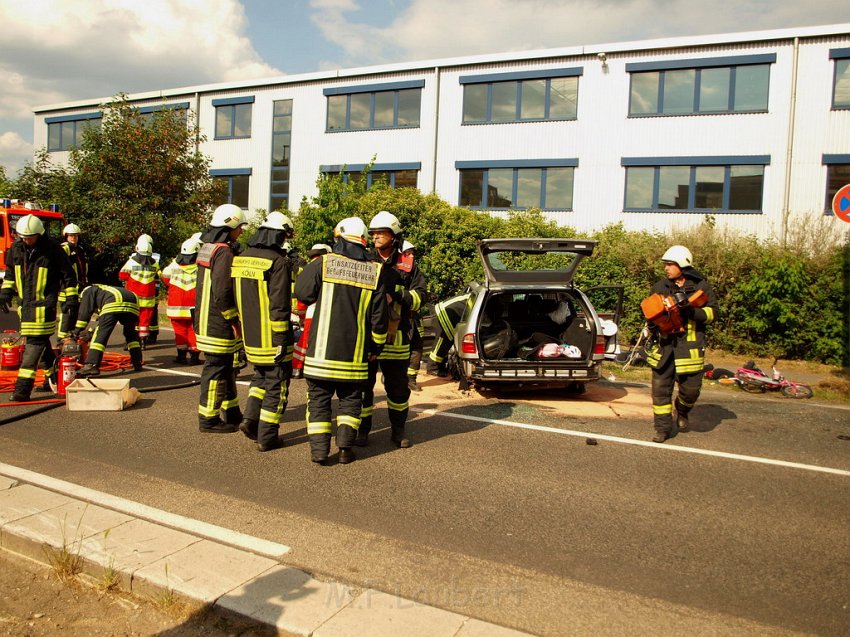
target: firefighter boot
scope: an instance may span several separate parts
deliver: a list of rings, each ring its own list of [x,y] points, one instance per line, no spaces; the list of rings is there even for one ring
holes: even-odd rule
[[[369,435],[372,426],[371,417],[367,417],[362,419],[362,420],[357,431],[356,437],[353,444],[360,447],[369,447]]]
[[[100,371],[98,365],[90,363],[86,363],[76,374],[76,378],[86,378],[95,377],[100,375]]]
[[[239,430],[248,438],[254,441],[258,441],[258,421],[246,418],[244,418],[239,426]]]
[[[339,464],[347,464],[353,462],[356,458],[351,448],[340,448],[339,451],[338,460]]]
[[[44,382],[39,387],[35,388],[35,392],[49,392],[56,393],[58,388],[57,387],[57,372],[53,371],[50,375],[46,374],[44,378]]]
[[[197,365],[203,363],[200,359],[200,352],[194,350],[189,353],[189,365]]]
[[[138,372],[143,371],[143,364],[141,348],[134,348],[130,350],[130,358],[134,371]]]
[[[392,424],[391,431],[391,440],[398,448],[409,448],[411,445],[410,441],[405,436],[405,429],[404,425],[398,426]]]
[[[678,399],[675,401],[676,413],[676,425],[679,431],[685,432],[689,430],[689,422],[688,415],[689,409],[683,406]]]
[[[183,349],[179,349],[181,350],[177,350],[177,354],[173,362],[177,364],[187,364],[187,350]]]
[[[324,433],[322,434],[310,434],[308,435],[311,451],[311,460],[313,463],[322,464],[326,463],[330,450],[331,433]]]
[[[408,375],[408,386],[411,391],[418,392],[422,391],[421,387],[417,383],[417,374]]]

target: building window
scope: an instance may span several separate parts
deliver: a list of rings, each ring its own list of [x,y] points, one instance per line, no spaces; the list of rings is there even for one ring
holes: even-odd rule
[[[761,212],[764,175],[764,166],[769,164],[769,156],[752,157],[696,157],[674,158],[623,158],[622,163],[626,170],[624,211],[683,212]]]
[[[829,215],[833,215],[832,204],[834,198],[838,190],[850,183],[850,154],[845,154],[841,155],[823,155],[823,161],[827,166],[827,176],[825,210],[825,214]]]
[[[582,73],[581,67],[546,71],[518,72],[460,77],[460,83],[464,85],[463,108],[463,124],[546,121],[551,120],[571,120],[577,117],[578,78]]]
[[[572,210],[574,173],[579,161],[575,159],[554,160],[497,161],[483,162],[455,162],[460,174],[460,188],[459,205],[477,209],[536,208],[543,210]]]
[[[419,127],[420,123],[421,94],[424,80],[417,81],[389,83],[362,86],[324,89],[324,94],[327,98],[327,117],[326,132]]]
[[[421,162],[409,162],[411,163],[383,164],[373,164],[370,172],[366,176],[368,189],[377,183],[383,181],[391,188],[417,188],[418,173],[421,167]],[[363,177],[362,172],[366,166],[365,164],[349,164],[347,165],[324,165],[320,167],[320,172],[328,174],[337,174],[343,172],[343,182],[356,181]]]
[[[83,137],[83,131],[91,127],[101,127],[101,113],[88,113],[76,115],[45,118],[48,129],[48,142],[47,147],[48,151],[66,151],[81,145]]]
[[[215,109],[215,139],[228,139],[249,138],[251,134],[252,107],[254,100],[253,96],[213,100],[212,104]]]
[[[215,202],[215,205],[220,205],[226,203],[234,204],[243,209],[247,209],[249,201],[249,183],[252,169],[248,168],[241,169],[218,169],[210,170],[210,174],[214,179],[223,181],[226,185],[226,196],[219,201]]]
[[[835,60],[832,109],[850,109],[850,48],[843,49],[834,49],[830,50],[830,58]]]
[[[270,211],[280,210],[284,211],[288,210],[289,196],[290,164],[290,157],[292,122],[292,99],[273,101],[272,152],[271,167],[270,203],[268,207]]]
[[[170,105],[162,105],[142,107],[136,108],[144,125],[148,125],[153,121],[155,113],[165,110],[172,110],[177,111],[178,117],[182,120],[184,124],[187,123],[189,104],[188,102],[181,103]]]
[[[631,75],[629,115],[638,117],[647,116],[767,112],[770,63],[775,62],[775,54],[749,56],[627,64],[626,69]]]

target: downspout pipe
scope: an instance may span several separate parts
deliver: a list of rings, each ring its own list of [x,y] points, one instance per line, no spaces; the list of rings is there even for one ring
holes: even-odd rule
[[[781,237],[783,248],[787,243],[788,224],[790,215],[790,201],[792,170],[793,152],[795,129],[798,66],[799,62],[799,37],[794,37],[793,52],[791,87],[787,141],[782,216]]]
[[[441,77],[441,70],[439,66],[435,66],[434,70],[436,83],[434,126],[433,156],[432,167],[432,176],[430,192],[435,194],[436,190],[437,169],[438,159],[438,145],[440,118],[440,99]]]

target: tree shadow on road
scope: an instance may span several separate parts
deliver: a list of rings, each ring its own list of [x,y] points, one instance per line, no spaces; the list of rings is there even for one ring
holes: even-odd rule
[[[738,420],[737,414],[723,406],[716,404],[709,403],[705,404],[698,403],[689,414],[689,431],[697,433],[707,433],[712,431],[725,421]]]

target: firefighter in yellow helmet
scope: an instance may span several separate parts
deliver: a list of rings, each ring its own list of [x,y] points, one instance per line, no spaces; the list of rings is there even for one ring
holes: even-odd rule
[[[59,245],[47,236],[42,221],[36,216],[30,214],[19,218],[15,228],[18,237],[6,254],[6,269],[0,292],[0,311],[8,312],[8,307],[14,297],[20,297],[19,313],[21,326],[20,333],[26,337],[26,343],[11,402],[29,402],[39,362],[44,361],[47,379],[56,381],[55,358],[50,339],[57,326],[57,304],[60,291],[65,293],[64,311],[72,310],[75,315],[79,304],[76,277],[68,257]]]
[[[654,284],[651,292],[673,297],[677,301],[684,324],[684,332],[672,334],[660,334],[657,329],[647,351],[648,364],[652,369],[652,397],[655,434],[652,441],[661,443],[689,427],[688,415],[700,395],[704,369],[705,335],[706,325],[718,318],[717,302],[712,287],[706,278],[693,268],[693,256],[686,246],[676,245],[669,248],[662,257],[665,276]],[[693,307],[688,300],[699,289],[707,294],[707,303],[701,307]],[[672,415],[674,403],[672,397],[674,385],[678,385],[678,393],[675,400],[676,420]]]
[[[369,361],[376,360],[384,346],[387,336],[387,305],[382,282],[382,265],[369,261],[366,249],[366,226],[362,220],[354,217],[342,220],[335,229],[336,240],[332,253],[323,255],[306,265],[297,280],[295,289],[298,300],[308,305],[316,303],[303,371],[308,388],[307,428],[311,449],[311,461],[323,464],[329,456],[332,425],[332,400],[335,393],[339,400],[337,416],[337,442],[340,464],[354,461],[353,446],[360,424],[363,386],[369,375]]]
[[[235,381],[234,356],[243,346],[231,270],[234,257],[238,249],[236,242],[247,223],[242,210],[234,204],[223,204],[216,209],[201,239],[203,245],[197,256],[196,308],[193,321],[198,349],[205,354],[198,411],[199,417],[199,430],[204,433],[234,433],[242,420]]]

